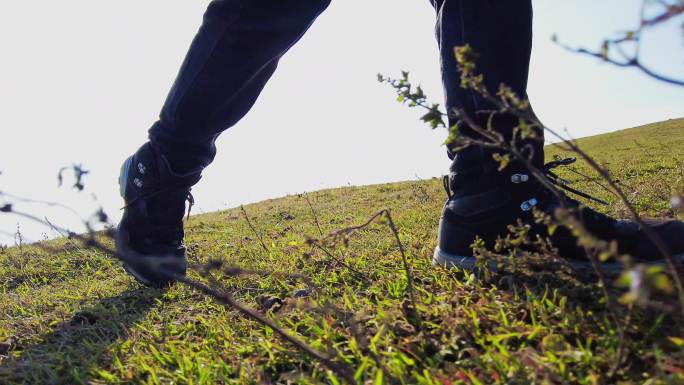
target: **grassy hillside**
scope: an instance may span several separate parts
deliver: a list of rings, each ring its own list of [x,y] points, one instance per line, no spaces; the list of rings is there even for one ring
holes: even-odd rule
[[[684,119],[674,119],[666,121],[596,136],[579,139],[578,144],[601,164],[611,172],[613,179],[617,181],[640,210],[643,215],[659,217],[670,217],[674,215],[669,206],[669,200],[673,193],[681,194],[684,190]],[[616,198],[593,182],[566,170],[561,173],[563,177],[576,183],[581,189],[604,199],[612,203],[616,203]],[[591,177],[597,177],[586,164],[579,162],[572,168]],[[614,205],[606,209],[619,216],[627,216],[623,205]],[[568,155],[553,146],[548,146],[546,155],[550,160],[555,155]]]
[[[440,209],[446,197],[439,179],[362,187],[346,187],[313,193],[308,196],[291,196],[244,206],[253,225],[263,237],[264,248],[239,208],[190,218],[186,235],[191,264],[218,258],[244,268],[306,275],[317,289],[312,291],[300,278],[278,274],[239,276],[215,272],[212,277],[191,276],[231,292],[244,304],[260,310],[319,351],[328,353],[353,368],[358,383],[450,384],[607,383],[634,384],[684,384],[684,322],[679,316],[652,309],[635,309],[624,336],[624,361],[611,379],[621,341],[596,285],[539,268],[477,279],[470,274],[430,266]],[[0,250],[0,384],[29,383],[61,384],[158,383],[200,384],[341,383],[341,378],[264,327],[204,295],[179,284],[165,291],[142,288],[123,272],[118,262],[96,250],[85,249],[73,240],[51,241],[49,250],[32,246]],[[672,192],[683,193],[684,118],[580,140],[581,145],[609,168],[645,214],[672,217],[667,203]],[[383,208],[390,209],[413,272],[419,317],[410,308],[406,275],[394,236],[386,224],[376,223],[350,237],[347,245],[330,246],[331,256],[307,243],[307,239],[345,227],[364,223],[372,214]],[[566,170],[560,173],[578,186],[612,202],[605,210],[621,215],[625,210],[591,181]],[[622,321],[627,308],[614,308]],[[575,171],[589,173],[585,165],[576,164]],[[550,147],[549,158],[559,152]]]

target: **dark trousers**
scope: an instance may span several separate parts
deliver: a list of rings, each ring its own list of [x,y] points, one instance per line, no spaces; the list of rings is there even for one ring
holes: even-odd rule
[[[276,69],[280,58],[298,41],[316,19],[329,6],[330,0],[214,0],[204,15],[204,22],[195,38],[173,87],[164,105],[159,119],[149,131],[150,141],[166,157],[177,172],[190,172],[207,166],[214,158],[216,151],[214,143],[219,134],[237,123],[251,108],[268,80]],[[495,92],[502,83],[507,85],[520,96],[525,98],[530,58],[532,34],[532,0],[430,0],[437,12],[436,33],[440,49],[442,74],[448,109],[458,107],[473,115],[478,111],[491,109],[489,103],[476,93],[462,88],[453,50],[455,46],[469,44],[478,55],[477,68],[484,76],[486,88]],[[511,130],[504,125],[500,130]],[[466,127],[461,133],[469,134]],[[474,156],[471,162],[478,162]]]

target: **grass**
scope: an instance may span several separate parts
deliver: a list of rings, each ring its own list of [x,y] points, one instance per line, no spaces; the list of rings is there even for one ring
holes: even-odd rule
[[[318,350],[330,354],[355,369],[357,383],[452,384],[551,384],[555,383],[684,384],[684,321],[678,315],[636,308],[623,340],[627,353],[616,375],[610,378],[621,340],[607,312],[598,287],[592,282],[538,268],[480,278],[468,273],[431,267],[431,259],[441,207],[446,197],[438,179],[335,189],[308,194],[312,209],[304,196],[295,195],[244,206],[263,241],[265,250],[239,208],[190,218],[186,236],[191,264],[218,258],[240,267],[306,275],[318,289],[311,292],[304,281],[288,275],[238,276],[215,272],[213,285],[232,291],[241,302],[260,310]],[[264,327],[180,284],[165,291],[142,288],[124,273],[118,262],[98,251],[81,247],[77,242],[64,239],[49,242],[49,249],[31,245],[0,250],[0,384],[68,384],[177,383],[182,384],[341,383],[342,379]],[[673,217],[668,201],[672,193],[683,193],[684,118],[579,140],[582,147],[608,167],[645,215]],[[323,233],[362,223],[383,207],[390,209],[413,272],[420,322],[408,302],[407,279],[397,245],[387,224],[378,223],[362,230],[331,251],[364,276],[360,276],[306,242]],[[626,209],[594,183],[587,167],[578,163],[572,169],[588,175],[588,179],[565,169],[560,175],[577,182],[577,187],[610,201],[602,210],[622,216]],[[550,146],[548,158],[562,153]],[[613,308],[623,319],[625,307]],[[190,276],[207,281],[193,272]]]

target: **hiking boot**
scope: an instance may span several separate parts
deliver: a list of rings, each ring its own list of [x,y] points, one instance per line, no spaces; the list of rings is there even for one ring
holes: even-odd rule
[[[125,203],[124,213],[118,227],[116,238],[116,249],[118,257],[122,259],[125,270],[141,283],[153,287],[163,287],[175,281],[174,277],[185,275],[187,265],[183,240],[183,219],[186,207],[185,202],[189,201],[188,217],[193,202],[190,189],[200,178],[200,172],[180,175],[173,172],[166,158],[157,152],[150,143],[146,143],[134,154],[123,162],[119,179],[120,191]]]
[[[477,236],[483,240],[487,248],[491,249],[498,237],[504,238],[508,233],[508,225],[516,224],[519,220],[531,226],[529,235],[538,235],[549,238],[561,257],[567,260],[572,267],[579,271],[592,270],[591,265],[583,248],[578,245],[577,239],[568,228],[561,227],[549,235],[546,226],[535,223],[532,210],[536,209],[552,217],[557,209],[565,207],[577,213],[587,230],[597,238],[607,241],[617,240],[619,253],[629,255],[639,262],[663,263],[663,256],[643,228],[633,221],[615,219],[584,206],[563,194],[559,196],[544,186],[524,167],[513,162],[502,171],[498,171],[498,164],[488,164],[465,170],[454,160],[449,175],[445,177],[445,188],[449,197],[442,211],[438,236],[438,244],[434,253],[433,264],[472,270],[477,267],[477,260],[473,255],[472,246]],[[672,220],[648,220],[650,227],[661,239],[674,257],[679,260],[684,259],[684,222]],[[561,188],[595,201],[606,203],[571,188],[551,171],[555,167],[572,163],[576,159],[570,158],[548,163],[542,169],[553,183]],[[606,262],[601,264],[601,270],[609,274],[619,273],[623,267],[621,262]],[[495,261],[490,261],[489,268],[496,269]]]

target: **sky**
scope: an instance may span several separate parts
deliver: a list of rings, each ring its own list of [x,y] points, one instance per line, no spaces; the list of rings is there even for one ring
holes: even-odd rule
[[[114,2],[99,0],[0,1],[0,131],[3,137],[0,152],[0,191],[28,198],[60,202],[77,210],[77,216],[62,208],[15,202],[15,207],[79,232],[80,217],[88,217],[100,204],[116,223],[122,213],[116,180],[121,162],[145,141],[148,127],[154,122],[208,4],[209,0],[121,0]],[[420,112],[398,104],[392,90],[376,81],[376,73],[395,76],[407,69],[434,102],[443,101],[434,29],[435,15],[427,0],[333,0],[332,4],[284,59],[251,112],[218,140],[219,155],[193,191],[197,203],[196,212],[208,212],[289,194],[347,185],[360,185],[441,176],[450,165],[442,144],[446,133],[431,130],[419,121]],[[634,26],[638,20],[639,0],[534,0],[535,14],[533,58],[530,73],[529,95],[536,112],[545,123],[576,138],[684,116],[683,90],[652,80],[632,69],[619,69],[593,59],[569,53],[550,42],[554,33],[571,46],[599,47],[602,38]],[[642,60],[658,71],[684,77],[684,49],[680,21],[648,33]],[[12,216],[0,215],[0,244],[13,244],[18,224],[26,242],[56,235],[54,231]],[[56,183],[59,168],[81,163],[89,172],[84,193]]]

